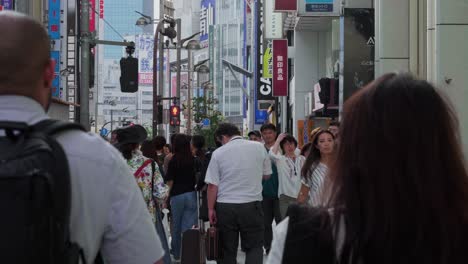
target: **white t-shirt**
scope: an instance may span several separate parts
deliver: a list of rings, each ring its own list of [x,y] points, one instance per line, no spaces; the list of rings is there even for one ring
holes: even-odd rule
[[[218,186],[217,202],[224,203],[247,203],[257,201],[262,201],[262,179],[263,175],[271,175],[272,171],[271,166],[271,162],[262,143],[245,140],[238,136],[232,138],[231,141],[214,151],[207,170],[205,181],[208,184],[212,184]]]
[[[83,249],[87,263],[92,263],[100,249],[106,263],[111,264],[141,263],[153,264],[165,255],[140,190],[128,166],[119,152],[112,146],[96,135],[77,131],[70,131],[58,135],[57,139],[66,153],[69,165],[72,191],[71,200],[71,217],[70,223],[71,241],[79,244]],[[0,96],[0,120],[23,122],[33,124],[48,118],[40,104],[30,98],[18,96]]]
[[[302,184],[303,184],[309,188],[309,203],[310,205],[315,207],[321,205],[321,199],[325,177],[328,171],[328,167],[324,164],[323,163],[319,163],[313,170],[314,171],[309,170],[308,174],[312,174],[306,179],[302,178]]]
[[[272,160],[276,164],[278,171],[278,181],[279,179],[278,195],[283,194],[293,198],[297,198],[301,185],[301,170],[303,165],[305,161],[305,157],[297,154],[295,160],[294,160],[279,153],[276,154],[270,149],[269,154]]]

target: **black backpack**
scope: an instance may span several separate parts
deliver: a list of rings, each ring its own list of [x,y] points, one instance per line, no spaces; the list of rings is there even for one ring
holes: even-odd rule
[[[0,262],[21,264],[32,263],[69,264],[78,264],[81,258],[82,263],[86,263],[82,250],[78,244],[70,242],[70,233],[69,226],[71,202],[71,191],[68,161],[62,148],[53,136],[61,132],[72,130],[86,130],[78,124],[48,119],[32,126],[23,123],[13,122],[0,122],[0,134],[3,130],[6,134],[0,138]]]

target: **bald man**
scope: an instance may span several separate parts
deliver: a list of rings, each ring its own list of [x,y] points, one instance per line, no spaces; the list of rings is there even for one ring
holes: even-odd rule
[[[69,161],[72,195],[70,230],[72,242],[78,243],[83,249],[87,263],[93,263],[99,250],[106,263],[114,264],[127,263],[162,263],[163,251],[140,191],[127,165],[119,153],[110,145],[97,136],[79,131],[68,131],[58,135],[57,140],[62,146]],[[48,118],[46,112],[51,102],[51,86],[54,75],[54,61],[50,59],[49,39],[42,25],[35,20],[15,12],[1,11],[0,19],[0,121],[25,122],[32,125]]]

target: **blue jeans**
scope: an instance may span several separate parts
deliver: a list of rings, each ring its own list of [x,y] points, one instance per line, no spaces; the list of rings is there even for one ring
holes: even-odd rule
[[[173,224],[172,229],[171,253],[172,253],[175,259],[180,259],[182,234],[193,226],[197,224],[197,198],[196,193],[197,192],[193,191],[174,196],[171,197],[172,219]]]
[[[163,259],[163,260],[165,264],[169,264],[171,263],[171,259],[169,249],[168,243],[167,239],[162,220],[162,213],[160,207],[156,208],[156,230],[162,244],[163,248],[165,252]]]

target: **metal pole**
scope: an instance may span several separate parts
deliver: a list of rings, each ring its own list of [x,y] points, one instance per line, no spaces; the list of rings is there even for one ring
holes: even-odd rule
[[[177,19],[176,21],[177,25],[177,50],[176,59],[177,63],[176,84],[176,93],[175,97],[177,97],[177,105],[181,106],[180,105],[181,91],[181,51],[182,47],[181,38],[181,19]],[[176,126],[176,130],[175,128],[176,133],[180,133],[180,126]]]
[[[249,121],[249,131],[250,131],[254,130],[255,122],[255,116],[256,110],[254,92],[255,94],[255,84],[256,80],[255,78],[256,74],[252,71],[257,68],[255,67],[254,63],[256,63],[256,54],[254,52],[254,46],[256,39],[254,25],[255,27],[257,23],[253,21],[258,18],[256,18],[256,1],[253,1],[251,5],[252,22],[251,31],[251,53],[250,51],[251,57],[251,62],[252,76],[249,83],[250,84],[249,105],[250,118]]]
[[[164,42],[164,36],[161,35],[159,41],[158,46],[159,44],[159,68],[158,93],[160,97],[164,97],[164,46],[163,48]],[[160,22],[163,21],[165,12],[165,0],[160,0]],[[157,135],[161,135],[162,133],[162,124],[158,124],[158,128]],[[164,22],[159,24],[163,25],[161,28],[162,32],[164,32]],[[162,104],[162,102],[158,102],[158,104]],[[164,113],[160,113],[161,116]]]
[[[113,111],[115,110],[111,109],[110,112],[111,110],[111,133],[113,130]]]
[[[158,97],[157,78],[158,74],[157,69],[157,60],[158,42],[159,44],[158,38],[159,34],[158,34],[164,22],[162,19],[160,19],[157,27],[155,32],[153,50],[153,117],[152,128],[153,132],[153,136],[157,135],[158,129],[157,118],[159,113],[158,108],[159,103]]]
[[[192,52],[189,48],[188,53],[188,65],[189,69],[188,88],[188,101],[187,105],[188,109],[187,131],[187,135],[191,135],[191,128],[192,124],[191,123],[192,115],[191,102],[192,104],[191,91],[192,87],[193,71],[193,65]]]
[[[89,11],[89,0],[81,0],[81,14],[80,23],[81,33],[80,37],[81,41],[81,55],[80,88],[80,124],[88,131],[90,130],[89,109],[89,83],[90,78],[89,74],[90,66],[90,43],[89,20],[90,16]]]

